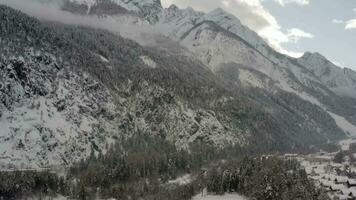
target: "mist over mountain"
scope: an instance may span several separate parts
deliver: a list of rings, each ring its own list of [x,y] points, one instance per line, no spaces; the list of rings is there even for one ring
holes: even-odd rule
[[[297,59],[279,53],[272,48],[257,34],[242,24],[237,17],[221,9],[205,13],[196,11],[191,8],[181,9],[174,5],[164,9],[159,0],[65,0],[61,1],[39,0],[0,0],[0,29],[0,169],[41,169],[51,167],[70,169],[70,178],[82,180],[84,191],[102,187],[101,195],[111,194],[117,187],[128,199],[135,182],[151,189],[143,190],[150,194],[155,192],[144,178],[155,180],[155,188],[182,173],[195,173],[204,167],[236,156],[270,154],[289,152],[311,151],[356,135],[356,72],[336,66],[318,53],[307,53]],[[289,165],[277,159],[266,160],[262,159],[242,160],[238,162],[257,175],[275,176],[293,182],[293,178],[283,171],[295,170],[295,180],[308,181],[306,175],[298,172],[299,166],[295,163]],[[323,194],[309,183],[302,187],[289,189],[298,192],[306,190],[316,198]],[[270,167],[277,166],[282,170],[277,176],[270,171],[255,171],[250,165]],[[184,188],[184,194],[191,192],[189,198],[177,195],[177,199],[190,199],[196,190],[194,180],[191,187]],[[212,183],[206,187],[215,192],[221,189]],[[108,176],[105,180],[93,175],[94,171]],[[249,187],[240,187],[244,195],[250,194]],[[80,195],[81,189],[76,186],[72,195]],[[288,196],[288,188],[279,191]],[[105,183],[111,191],[103,190]],[[173,199],[162,194],[162,199]],[[204,181],[197,176],[195,181]]]

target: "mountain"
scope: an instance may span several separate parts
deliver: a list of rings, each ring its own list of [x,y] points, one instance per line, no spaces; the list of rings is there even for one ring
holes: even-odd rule
[[[270,78],[274,83],[272,88],[293,93],[305,100],[322,107],[336,115],[343,116],[355,124],[356,115],[355,104],[353,100],[340,97],[339,93],[344,93],[345,88],[336,88],[341,91],[336,91],[328,86],[320,77],[312,72],[309,67],[295,59],[279,53],[273,49],[257,34],[241,23],[239,19],[221,9],[216,9],[208,13],[198,12],[191,8],[181,9],[172,4],[169,8],[163,9],[160,3],[155,4],[150,4],[153,10],[158,11],[153,15],[157,20],[151,21],[152,15],[147,18],[139,14],[142,20],[150,24],[163,35],[177,42],[191,51],[194,56],[198,58],[214,72],[219,71],[221,67],[234,64],[237,71],[241,70],[238,66],[251,69],[255,72],[259,72]],[[255,80],[260,76],[253,73],[249,77]],[[111,1],[119,5],[124,5],[125,1]],[[141,4],[136,5],[143,8],[142,4],[149,5],[145,1]],[[250,82],[252,81],[244,79],[244,81]],[[100,4],[99,0],[96,4]],[[136,10],[128,8],[128,10]],[[114,16],[119,17],[116,15],[109,15]]]
[[[160,31],[165,39],[181,46],[185,53],[155,46],[146,46],[103,30],[40,21],[6,6],[0,6],[0,35],[1,39],[0,74],[0,162],[4,168],[8,165],[42,167],[53,165],[69,165],[89,156],[91,152],[105,153],[111,144],[142,132],[161,137],[174,143],[177,147],[187,149],[197,141],[221,148],[233,145],[249,148],[258,151],[280,151],[325,143],[345,137],[345,132],[340,124],[355,115],[354,101],[339,97],[312,71],[297,60],[278,53],[271,48],[255,33],[241,24],[237,18],[219,9],[206,14],[189,8],[181,10],[174,5],[164,10],[159,1],[110,0],[68,0],[63,6],[64,10],[80,15],[96,15],[101,18],[108,17],[122,18],[133,17]]]
[[[340,96],[344,96],[349,97],[356,98],[356,72],[350,69],[346,68],[342,68],[337,66],[318,53],[313,53],[307,52],[298,60],[301,64],[305,66],[311,71],[330,89]]]

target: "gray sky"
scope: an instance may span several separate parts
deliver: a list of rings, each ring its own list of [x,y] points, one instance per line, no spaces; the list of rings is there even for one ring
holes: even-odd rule
[[[216,8],[220,7],[236,15],[242,22],[268,41],[275,49],[283,53],[296,57],[300,56],[304,51],[319,52],[324,55],[330,60],[342,67],[348,67],[356,70],[356,0],[162,0],[163,6],[168,6],[173,3],[183,8],[189,6],[195,9],[207,12]]]

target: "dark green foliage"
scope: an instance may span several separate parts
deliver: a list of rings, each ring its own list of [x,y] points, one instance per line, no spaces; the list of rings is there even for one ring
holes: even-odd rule
[[[53,173],[45,172],[0,172],[0,193],[5,199],[18,198],[24,195],[54,196],[58,194],[76,199],[83,200],[98,198],[116,198],[122,200],[126,199],[167,200],[189,200],[193,196],[201,192],[206,187],[210,193],[223,194],[227,192],[237,192],[259,200],[269,199],[273,200],[312,199],[324,199],[319,197],[324,194],[315,188],[313,184],[308,180],[305,172],[295,160],[284,161],[274,157],[270,158],[260,157],[242,157],[247,152],[239,148],[231,147],[224,149],[218,149],[198,142],[191,148],[191,152],[176,149],[174,145],[161,138],[148,136],[144,134],[138,134],[138,136],[124,141],[113,146],[105,155],[99,154],[95,156],[93,151],[91,157],[73,166],[68,172],[66,178],[59,177]],[[181,175],[187,173],[191,174],[192,182],[182,185],[168,184],[168,180],[174,179]]]
[[[98,157],[92,156],[86,161],[84,161],[71,168],[71,174],[81,179],[83,184],[97,187],[100,186],[108,187],[116,183],[123,183],[140,180],[141,178],[154,177],[159,178],[160,176],[164,180],[175,178],[177,174],[182,173],[189,172],[190,165],[189,160],[189,154],[185,151],[176,149],[175,146],[164,140],[159,138],[155,138],[141,134],[133,137],[115,145],[104,155],[99,155]]]
[[[349,147],[349,151],[352,153],[356,153],[356,143],[351,143]]]
[[[313,182],[308,180],[307,175],[303,169],[302,171],[297,161],[293,160],[288,160],[284,161],[274,157],[267,158],[263,157],[251,158],[247,158],[237,161],[229,161],[218,165],[209,170],[206,178],[208,191],[218,194],[223,194],[226,192],[237,192],[258,200],[288,200],[295,199],[304,200],[321,199],[321,197],[325,197],[322,191],[315,189]]]
[[[0,171],[0,199],[16,199],[37,194],[52,195],[63,191],[66,187],[66,185],[63,178],[59,177],[55,174],[48,171],[41,172],[31,171]]]
[[[350,149],[345,151],[343,150],[337,151],[339,152],[335,154],[333,161],[336,163],[342,163],[346,161],[346,158],[351,164],[355,164],[356,159],[355,158],[354,153],[353,151],[355,150],[353,145],[351,143],[350,148]]]
[[[338,163],[343,163],[344,162],[344,158],[346,155],[344,151],[339,151],[334,157],[334,158],[333,162]]]

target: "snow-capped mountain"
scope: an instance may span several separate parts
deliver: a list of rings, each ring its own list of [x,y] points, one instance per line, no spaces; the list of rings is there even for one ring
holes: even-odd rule
[[[148,19],[142,18],[150,24],[163,35],[177,42],[192,52],[194,57],[198,58],[214,72],[223,71],[220,67],[229,66],[229,72],[234,68],[236,72],[243,71],[241,67],[250,69],[249,76],[245,76],[238,82],[245,86],[256,86],[255,82],[263,82],[257,73],[262,73],[271,79],[271,84],[256,84],[271,92],[278,90],[296,94],[300,98],[319,106],[325,110],[329,110],[333,116],[341,117],[343,116],[355,124],[356,122],[356,116],[355,101],[340,97],[339,94],[344,94],[346,89],[350,94],[350,89],[343,87],[331,88],[317,75],[312,72],[309,67],[304,65],[296,59],[290,57],[279,53],[272,48],[257,34],[242,24],[238,18],[231,14],[221,9],[216,9],[208,13],[198,12],[191,8],[181,9],[174,5],[164,9],[157,3],[160,12],[155,12],[154,16],[159,20],[151,21],[152,15]]]
[[[227,121],[219,118],[217,112],[202,105],[204,101],[199,99],[203,97],[205,101],[211,101],[223,105],[234,100],[233,96],[226,93],[218,97],[206,94],[217,90],[222,91],[216,83],[212,82],[211,74],[199,63],[169,55],[165,56],[144,49],[135,43],[118,37],[103,31],[80,29],[73,27],[47,26],[17,11],[1,6],[0,33],[1,37],[0,76],[0,166],[5,167],[9,166],[26,167],[43,167],[51,165],[69,165],[86,157],[93,151],[105,152],[109,145],[115,142],[138,132],[144,132],[161,136],[175,142],[180,148],[188,148],[189,144],[198,139],[220,146],[227,144],[247,145],[247,135],[242,135],[242,129],[235,127]],[[195,105],[194,98],[201,106]],[[102,38],[98,42],[92,38]],[[20,26],[16,26],[17,22],[22,22]],[[197,74],[202,79],[196,79]]]
[[[272,80],[273,84],[259,85],[270,91],[281,90],[295,94],[301,98],[337,114],[345,116],[354,119],[356,115],[355,104],[337,96],[345,90],[339,87],[333,89],[326,85],[324,80],[321,80],[319,76],[313,73],[309,66],[305,66],[296,59],[290,57],[279,53],[273,49],[259,36],[241,23],[239,19],[221,9],[217,9],[207,13],[197,12],[190,8],[180,9],[173,5],[164,10],[160,20],[155,26],[162,30],[162,34],[178,42],[187,48],[193,53],[214,72],[221,71],[223,66],[229,66],[230,72],[233,68],[237,71],[241,71],[241,67],[251,69],[247,80],[245,75],[240,81],[249,83],[254,82],[259,79],[260,75],[250,72],[258,72],[264,74]],[[263,82],[262,79],[256,82]]]
[[[145,47],[135,42],[102,30],[69,26],[53,23],[43,23],[5,6],[0,7],[0,144],[0,164],[43,166],[62,164],[70,164],[88,156],[92,151],[105,153],[108,146],[118,140],[143,132],[162,137],[173,142],[180,148],[187,148],[195,142],[200,141],[217,146],[236,145],[275,150],[311,145],[341,138],[345,136],[340,123],[356,116],[355,103],[338,97],[313,70],[294,59],[276,52],[260,37],[241,23],[236,17],[220,9],[207,13],[197,12],[190,8],[180,9],[173,5],[164,10],[159,0],[67,0],[62,9],[81,15],[97,15],[101,18],[114,16],[117,21],[139,26],[145,24],[160,32],[163,37],[188,52],[175,51],[170,48]]]
[[[307,67],[311,71],[326,85],[332,90],[339,95],[344,96],[356,98],[356,72],[350,69],[346,68],[342,68],[337,66],[318,53],[313,53],[307,52],[298,60],[302,65]]]

